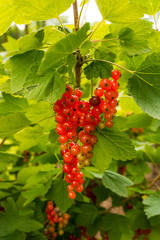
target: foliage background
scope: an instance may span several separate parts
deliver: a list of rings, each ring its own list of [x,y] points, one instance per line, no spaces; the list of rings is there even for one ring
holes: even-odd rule
[[[39,1],[27,0],[19,1],[9,0],[5,1],[1,0],[0,7],[2,14],[0,18],[1,49],[2,55],[0,66],[0,88],[1,92],[0,107],[0,135],[1,141],[0,148],[0,203],[6,212],[0,212],[0,240],[47,239],[43,234],[43,225],[46,216],[44,211],[47,200],[53,200],[62,212],[68,211],[72,217],[68,228],[65,233],[66,240],[69,233],[77,233],[78,226],[86,226],[89,235],[94,235],[100,230],[102,234],[107,231],[111,240],[131,240],[137,228],[148,229],[153,229],[147,239],[158,240],[160,232],[160,195],[158,182],[160,175],[159,165],[160,161],[160,65],[160,35],[158,29],[158,20],[160,8],[159,1],[155,0],[150,1],[138,0],[134,1],[120,0],[97,0],[96,2],[102,15],[103,21],[91,25],[87,23],[75,34],[73,23],[64,27],[58,21],[66,22],[60,14],[69,8],[74,1],[70,0]],[[76,86],[74,67],[76,63],[77,47],[84,59],[81,85],[84,99],[89,99],[92,83],[95,89],[101,78],[110,77],[112,69],[118,67],[122,73],[122,77],[120,81],[119,102],[113,128],[102,131],[98,136],[99,140],[94,149],[93,165],[83,170],[86,181],[85,186],[86,188],[96,182],[97,186],[93,190],[97,200],[96,204],[88,197],[85,191],[77,196],[75,203],[68,199],[65,181],[61,178],[62,172],[61,164],[62,159],[59,153],[57,137],[55,130],[56,123],[54,119],[55,114],[52,109],[52,104],[63,94],[66,82]],[[124,211],[123,215],[112,213],[109,209],[103,208],[100,204],[110,197],[112,198],[112,208],[122,206]],[[15,25],[9,28],[13,21],[19,24],[25,23],[25,31],[19,31]],[[45,21],[54,18],[52,26],[47,26]],[[134,207],[129,211],[127,207],[128,202]],[[136,132],[131,128],[142,129]],[[120,172],[125,165],[125,172]],[[87,4],[86,0],[81,3]]]

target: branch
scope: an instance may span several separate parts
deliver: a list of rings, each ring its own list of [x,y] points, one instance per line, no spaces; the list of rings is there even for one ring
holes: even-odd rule
[[[75,0],[75,2],[73,4],[74,20],[75,32],[79,31],[78,30],[78,11],[77,0]]]
[[[3,138],[2,142],[0,143],[0,147],[1,149],[4,143],[7,138],[6,136],[5,138]]]

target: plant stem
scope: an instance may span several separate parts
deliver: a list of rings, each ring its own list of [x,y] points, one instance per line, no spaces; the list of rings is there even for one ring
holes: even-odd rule
[[[110,39],[98,39],[92,40],[90,41],[94,43],[97,42],[105,42],[114,40],[118,40],[118,38],[114,38]]]
[[[75,67],[76,84],[76,88],[77,86],[79,89],[81,81],[82,66],[83,64],[82,59],[79,48],[77,51],[77,61]],[[73,3],[74,19],[75,32],[77,32],[79,28],[78,23],[78,11],[77,0]]]
[[[83,60],[83,62],[97,61],[99,61],[109,63],[118,67],[132,74],[136,71],[132,71],[117,64],[113,62],[107,60],[101,59],[89,59],[87,60]]]
[[[158,31],[157,24],[156,16],[154,15],[155,26],[155,30]]]
[[[83,5],[82,5],[80,13],[78,19],[77,27],[79,28],[80,21],[82,13],[86,0],[84,0]]]
[[[75,0],[75,2],[73,4],[74,20],[75,32],[79,31],[78,30],[78,26],[79,28],[78,23],[78,9],[77,0]]]
[[[4,143],[7,138],[6,136],[5,138],[3,138],[2,142],[0,143],[0,147],[1,149]]]
[[[65,35],[67,35],[66,31],[62,23],[62,22],[59,17],[57,18],[60,23],[61,26],[63,30]]]
[[[90,0],[88,0],[88,1],[84,14],[83,18],[81,22],[81,26],[83,26],[83,25],[85,18],[88,7],[89,3]]]
[[[91,79],[91,98],[93,95],[93,79]]]

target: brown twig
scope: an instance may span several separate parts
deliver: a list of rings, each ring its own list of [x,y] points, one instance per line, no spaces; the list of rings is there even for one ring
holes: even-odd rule
[[[75,0],[75,2],[73,4],[74,20],[75,32],[79,31],[78,30],[78,9],[77,0]]]

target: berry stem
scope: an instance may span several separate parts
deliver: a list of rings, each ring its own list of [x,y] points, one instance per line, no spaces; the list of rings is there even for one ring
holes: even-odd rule
[[[109,63],[118,67],[132,74],[134,74],[135,71],[130,70],[119,65],[113,62],[107,60],[101,59],[89,59],[87,60],[83,60],[83,62],[97,61],[99,61]]]

